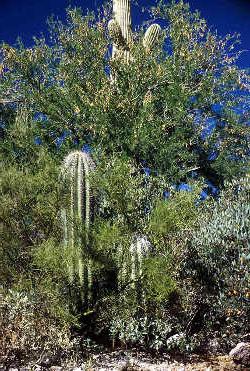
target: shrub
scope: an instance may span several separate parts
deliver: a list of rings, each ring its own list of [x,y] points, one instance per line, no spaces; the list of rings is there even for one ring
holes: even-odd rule
[[[56,354],[62,349],[66,352],[72,351],[72,344],[70,340],[70,334],[68,324],[60,322],[48,312],[47,303],[42,300],[36,293],[31,291],[27,293],[16,289],[12,289],[5,292],[1,292],[0,313],[0,359],[1,364],[7,366],[13,364],[21,364],[26,361],[37,358],[44,352],[48,351],[52,354]]]
[[[196,308],[198,304],[205,309],[200,315],[200,329],[203,325],[207,330],[217,331],[219,337],[223,335],[226,344],[233,344],[235,340],[240,339],[240,335],[249,332],[249,314],[250,260],[249,249],[250,237],[249,232],[250,228],[249,221],[250,214],[249,201],[249,176],[240,180],[226,184],[226,188],[222,193],[219,202],[212,202],[199,220],[199,227],[192,234],[186,248],[186,256],[182,270],[181,276],[186,278],[186,290],[190,289],[192,296],[196,298]],[[197,323],[189,326],[194,332]]]

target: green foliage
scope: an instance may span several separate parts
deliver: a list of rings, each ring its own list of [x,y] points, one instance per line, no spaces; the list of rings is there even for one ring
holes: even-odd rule
[[[58,282],[63,279],[63,285],[66,285],[67,279],[72,283],[75,273],[72,267],[73,263],[73,267],[77,264],[78,260],[81,256],[81,251],[78,247],[78,251],[77,249],[71,246],[63,246],[54,240],[47,240],[39,246],[34,248],[33,253],[33,263],[36,267],[42,271],[45,276],[53,277],[54,280]],[[73,276],[69,280],[69,275]]]
[[[62,147],[62,152],[67,153],[77,140],[80,146],[89,141],[106,155],[121,153],[132,159],[140,166],[142,161],[146,161],[147,165],[168,177],[169,181],[186,180],[190,169],[198,167],[201,174],[211,177],[221,184],[224,178],[242,171],[249,147],[246,138],[248,127],[241,123],[241,117],[231,109],[244,101],[248,87],[249,76],[235,65],[237,54],[233,54],[236,41],[235,36],[219,37],[209,29],[204,19],[190,12],[188,5],[179,2],[169,5],[161,5],[153,10],[153,14],[168,22],[169,26],[164,32],[168,43],[174,52],[170,53],[157,46],[154,53],[147,53],[141,43],[134,43],[132,47],[133,61],[127,65],[106,58],[109,41],[106,30],[109,15],[105,9],[103,18],[96,19],[91,15],[83,16],[79,10],[68,10],[67,25],[51,20],[50,25],[53,43],[48,46],[44,39],[38,40],[33,48],[27,50],[21,45],[16,49],[4,44],[2,48],[4,71],[1,76],[1,89],[4,94],[8,93],[11,99],[24,99],[34,112],[41,112],[47,116],[46,124],[39,127],[39,135],[52,151],[55,150],[55,138],[61,137],[66,130],[69,134]],[[208,119],[216,119],[226,125],[217,125],[212,135],[208,136],[205,140],[200,137]],[[218,159],[208,162],[207,158],[220,142]],[[106,71],[111,68],[118,77],[116,84],[112,84]],[[223,104],[223,108],[218,116],[213,110],[213,104]],[[148,94],[152,97],[146,105],[144,99]],[[201,125],[193,125],[198,116]],[[234,162],[232,155],[237,155],[238,162]],[[135,34],[135,38],[142,38],[140,33]]]
[[[165,256],[161,257],[157,257],[151,258],[146,259],[144,263],[144,273],[145,277],[143,283],[145,288],[147,299],[154,302],[159,303],[163,303],[168,301],[170,295],[176,291],[177,287],[177,283],[174,276],[174,263],[175,262],[171,261],[172,256]]]
[[[139,317],[135,318],[131,317],[124,321],[124,319],[120,317],[116,317],[112,322],[112,325],[110,331],[112,337],[116,338],[123,344],[132,346],[136,344],[143,345],[147,344],[148,348],[154,350],[158,351],[165,346],[165,341],[169,336],[172,330],[172,325],[165,320],[157,318],[155,320],[151,320],[146,316],[144,317]]]
[[[249,204],[250,197],[249,190],[249,175],[245,178],[228,184],[226,189],[223,193],[219,202],[209,208],[206,216],[200,223],[198,231],[193,237],[192,244],[195,248],[200,258],[204,260],[211,275],[215,278],[219,287],[233,287],[237,282],[236,277],[241,275],[242,269],[247,272],[248,268],[249,248],[249,215],[250,211]],[[249,285],[249,275],[246,273],[242,279],[241,285],[246,279],[246,290]]]
[[[198,212],[195,206],[195,200],[198,195],[196,192],[187,193],[189,192],[176,192],[171,198],[165,201],[158,201],[150,216],[149,225],[149,230],[154,238],[158,239],[161,244],[165,237],[169,235],[185,229],[190,229],[193,225],[197,217]]]
[[[71,342],[69,328],[67,322],[59,326],[56,319],[47,312],[47,308],[37,294],[31,292],[27,293],[16,290],[10,290],[6,292],[1,292],[2,299],[0,305],[0,355],[1,363],[7,367],[10,366],[11,360],[15,360],[21,363],[25,359],[32,360],[32,358],[40,356],[41,352],[48,351],[55,354],[61,350],[70,353],[73,347],[73,343]]]
[[[99,195],[100,209],[101,211],[112,218],[116,218],[120,221],[124,222],[132,229],[138,226],[143,216],[142,212],[143,212],[142,208],[145,203],[145,190],[142,188],[143,184],[144,176],[140,174],[136,165],[133,161],[127,158],[113,157],[104,163],[105,164],[100,163],[96,170],[95,181],[101,191]]]
[[[19,168],[15,165],[5,164],[1,167],[1,179],[0,194],[2,207],[0,213],[1,227],[0,231],[1,235],[1,248],[0,246],[1,260],[4,264],[0,274],[5,276],[5,280],[11,280],[15,274],[15,270],[21,274],[21,272],[27,271],[30,266],[31,247],[40,243],[51,235],[52,230],[56,236],[58,231],[56,220],[57,216],[58,195],[55,187],[56,183],[56,170],[52,160],[46,155],[38,165],[36,170],[27,168]]]
[[[112,263],[110,268],[114,267],[115,262],[117,262],[118,256],[117,252],[122,246],[124,249],[128,249],[131,242],[131,238],[129,233],[125,226],[118,222],[111,223],[110,221],[97,220],[95,224],[95,228],[91,236],[92,240],[93,251],[96,255],[96,259],[103,263],[106,262],[107,267],[108,269],[108,262]]]
[[[192,233],[190,237],[190,243],[186,243],[186,258],[183,260],[182,275],[187,280],[183,283],[187,290],[191,284],[192,295],[199,301],[205,303],[207,300],[207,308],[203,318],[200,318],[200,322],[206,323],[207,329],[213,331],[217,326],[218,320],[221,324],[220,331],[230,338],[230,345],[242,334],[248,331],[249,305],[249,293],[250,281],[249,271],[250,267],[249,262],[249,176],[239,180],[235,180],[228,184],[218,203],[214,202],[209,207],[200,220],[197,230]]]

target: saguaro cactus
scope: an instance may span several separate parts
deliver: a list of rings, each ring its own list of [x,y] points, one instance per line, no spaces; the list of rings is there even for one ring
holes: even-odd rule
[[[127,286],[129,282],[130,284],[129,286],[135,289],[140,283],[142,276],[142,267],[143,259],[147,256],[150,251],[151,245],[145,236],[141,237],[135,236],[132,244],[131,244],[127,253],[124,253],[123,249],[120,249],[118,252],[119,267],[118,284],[120,288]]]
[[[112,58],[119,58],[128,64],[131,59],[130,49],[133,41],[131,23],[131,4],[130,0],[113,0],[113,14],[114,18],[109,22],[108,27],[110,35],[113,41],[113,45]],[[161,28],[158,24],[152,24],[148,29],[145,34],[143,41],[143,45],[147,51],[151,51],[160,36]]]
[[[157,24],[152,24],[147,30],[144,36],[143,41],[143,45],[148,52],[150,52],[159,39],[161,31],[161,27]]]
[[[68,255],[68,267],[69,279],[71,284],[77,274],[80,285],[84,287],[84,296],[90,298],[92,279],[91,261],[84,253],[83,248],[89,245],[89,231],[91,212],[91,192],[89,176],[91,171],[94,169],[94,164],[90,156],[86,153],[79,151],[72,152],[64,159],[62,167],[62,180],[68,187],[69,199],[69,207],[61,211],[63,230],[64,247],[70,251]],[[82,226],[84,229],[84,234],[85,238],[82,238],[79,230]]]
[[[68,179],[70,182],[70,203],[72,220],[73,219],[77,218],[79,222],[83,221],[86,229],[86,235],[89,228],[90,218],[90,205],[91,201],[90,188],[89,174],[94,168],[94,164],[89,154],[79,151],[73,151],[68,155],[64,158],[62,169],[62,174],[64,179]],[[71,239],[74,243],[74,237],[71,232]]]
[[[131,15],[130,0],[113,0],[113,11],[114,19],[110,21],[108,26],[110,35],[113,39],[114,44],[113,45],[113,49],[112,54],[113,58],[117,57],[122,59],[128,63],[130,58],[130,45],[132,41]]]

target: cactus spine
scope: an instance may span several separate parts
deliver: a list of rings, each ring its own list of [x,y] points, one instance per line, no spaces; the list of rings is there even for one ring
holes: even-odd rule
[[[62,169],[62,180],[69,185],[69,192],[70,200],[68,209],[63,209],[61,213],[63,230],[63,237],[65,249],[70,249],[68,261],[68,272],[70,284],[72,283],[76,274],[77,274],[80,285],[84,287],[84,295],[89,301],[91,297],[92,276],[91,267],[91,261],[88,257],[84,256],[83,246],[88,246],[89,240],[90,213],[91,209],[91,196],[89,176],[94,167],[94,163],[89,155],[80,151],[75,151],[67,155],[63,162]],[[85,232],[85,237],[83,241],[76,227],[84,226]]]

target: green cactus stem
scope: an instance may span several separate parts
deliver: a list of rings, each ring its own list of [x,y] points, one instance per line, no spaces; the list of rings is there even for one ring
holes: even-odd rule
[[[147,53],[150,53],[152,50],[156,45],[160,37],[161,31],[161,27],[157,24],[152,24],[147,30],[144,36],[143,41],[143,45]],[[145,96],[143,101],[143,105],[144,107],[149,104],[151,104],[153,100],[153,96],[151,91],[148,91]]]
[[[161,32],[161,27],[157,24],[152,24],[147,30],[144,36],[143,41],[143,46],[145,47],[146,51],[150,52],[154,47],[159,39]]]
[[[91,201],[90,192],[90,184],[89,177],[90,173],[94,168],[94,164],[90,156],[86,153],[79,151],[74,151],[69,154],[64,160],[63,164],[62,169],[63,178],[70,180],[70,202],[72,215],[77,217],[79,221],[83,221],[87,231],[89,229],[90,219],[90,205]]]
[[[121,247],[118,251],[119,268],[118,283],[118,287],[121,288],[127,286],[129,281],[131,288],[135,289],[138,284],[139,286],[143,274],[142,267],[143,260],[149,253],[151,245],[150,244],[146,237],[142,237],[136,236],[134,242],[130,245],[128,253],[124,253],[123,249]]]
[[[131,16],[131,7],[130,0],[113,0],[113,13],[114,19],[110,20],[108,24],[108,28],[111,39],[112,37],[113,43],[112,58],[119,58],[123,59],[128,64],[131,58],[130,53],[130,49],[133,38],[132,39]],[[143,45],[149,53],[154,47],[159,39],[161,31],[161,27],[157,24],[152,24],[147,30],[143,39]]]
[[[68,274],[70,283],[73,282],[75,275],[78,275],[79,284],[84,287],[85,295],[90,299],[90,292],[92,284],[92,267],[91,260],[86,257],[82,248],[88,246],[89,240],[90,215],[91,207],[91,193],[89,176],[91,171],[94,169],[94,164],[89,154],[79,151],[72,152],[64,159],[61,172],[63,182],[67,184],[69,188],[69,194],[70,200],[68,208],[61,211],[61,215],[63,231],[63,239],[65,248],[70,249],[70,252],[68,260]],[[85,230],[85,240],[83,241],[77,229],[81,226],[83,226]]]
[[[131,45],[133,41],[132,29],[131,24],[131,0],[113,0],[113,15],[114,19],[110,20],[108,24],[108,28],[110,36],[113,42],[112,55],[112,59],[117,59],[123,62],[128,64],[132,60],[131,51]],[[158,40],[160,36],[161,31],[161,27],[157,24],[152,24],[147,30],[143,39],[143,45],[148,53],[152,51]],[[112,83],[116,82],[117,78],[116,74],[112,73],[110,77]]]
[[[119,57],[121,55],[126,63],[128,63],[130,59],[130,51],[129,51],[132,40],[131,16],[131,7],[130,0],[113,0],[113,9],[114,19],[120,27],[122,36],[124,40],[124,47],[119,49],[119,46],[114,45],[113,52],[113,56],[114,58],[117,52]]]

